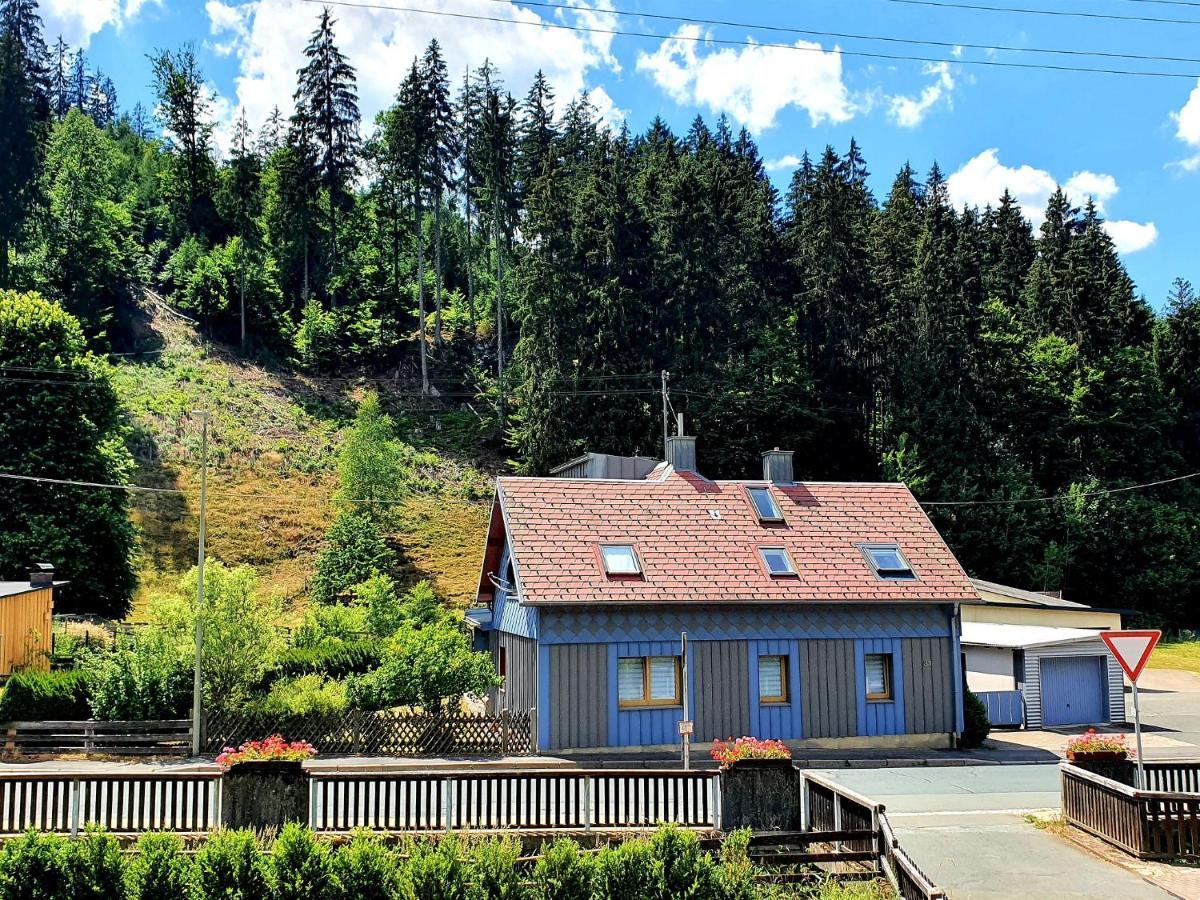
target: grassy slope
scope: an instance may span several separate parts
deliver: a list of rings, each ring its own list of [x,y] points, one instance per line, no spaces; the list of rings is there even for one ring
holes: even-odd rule
[[[161,351],[118,364],[115,381],[132,421],[131,445],[140,466],[134,481],[145,486],[182,488],[188,496],[138,494],[134,514],[142,533],[141,577],[133,618],[152,594],[171,588],[196,559],[201,408],[210,411],[208,548],[210,556],[231,564],[248,563],[258,570],[265,589],[287,598],[295,614],[303,607],[307,583],[325,530],[335,513],[336,455],[345,428],[354,416],[354,399],[362,387],[347,381],[315,381],[249,364],[225,350],[201,343],[189,325],[160,313],[147,320],[140,345],[149,341]],[[406,579],[430,578],[441,596],[458,607],[473,598],[491,488],[485,471],[460,455],[463,448],[480,446],[471,433],[476,419],[470,412],[440,411],[404,415],[403,400],[391,399],[405,441],[414,446],[415,491],[395,512],[392,536],[404,561]]]
[[[1200,674],[1200,641],[1183,641],[1160,644],[1153,652],[1147,665],[1151,668],[1172,669],[1188,671]]]

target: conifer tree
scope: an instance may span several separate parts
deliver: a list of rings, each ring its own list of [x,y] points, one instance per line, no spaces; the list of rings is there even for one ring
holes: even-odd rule
[[[315,153],[315,171],[327,193],[329,241],[328,288],[331,305],[337,305],[338,251],[338,215],[352,202],[346,188],[356,170],[359,139],[359,115],[355,71],[336,45],[333,28],[336,23],[329,9],[325,8],[304,52],[307,62],[298,72],[298,85],[295,95],[296,111],[293,122],[311,140]]]
[[[420,69],[423,99],[423,114],[427,120],[428,142],[425,177],[430,187],[430,198],[434,214],[435,310],[434,343],[440,347],[443,342],[442,318],[443,314],[443,271],[442,222],[446,191],[451,188],[454,163],[457,156],[457,137],[447,69],[437,40],[431,40],[421,61]]]
[[[38,131],[34,92],[15,32],[11,28],[0,32],[0,122],[6,123],[0,129],[0,290],[11,285],[10,262],[12,249],[21,234],[27,212],[34,196],[38,149]]]
[[[548,162],[557,137],[554,121],[554,93],[543,71],[539,69],[521,108],[520,139],[517,157],[518,173],[518,194],[522,202],[536,177],[543,172]]]
[[[195,235],[203,234],[212,222],[213,198],[216,170],[211,155],[212,136],[214,125],[210,117],[211,99],[193,47],[187,44],[176,52],[160,50],[151,58],[159,116],[173,153],[173,167],[171,193],[188,232]]]
[[[43,24],[39,13],[37,0],[0,0],[0,31],[8,31],[16,42],[33,99],[34,118],[38,121],[44,121],[49,117],[51,109],[51,61],[42,32]]]
[[[60,35],[57,40],[50,58],[50,102],[52,114],[56,121],[62,121],[70,107],[70,80],[71,62],[69,54],[69,47]]]

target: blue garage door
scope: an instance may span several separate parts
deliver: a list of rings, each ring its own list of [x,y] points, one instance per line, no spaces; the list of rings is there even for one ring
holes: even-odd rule
[[[1043,725],[1093,724],[1106,721],[1104,658],[1099,656],[1081,656],[1075,657],[1043,658],[1041,662],[1041,684]]]

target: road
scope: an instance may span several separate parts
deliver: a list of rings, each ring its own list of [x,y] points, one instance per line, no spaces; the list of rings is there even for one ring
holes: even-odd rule
[[[1057,765],[1005,765],[932,768],[825,770],[823,774],[886,805],[888,817],[899,840],[921,868],[955,900],[1007,900],[1011,898],[1042,897],[1057,900],[1089,900],[1100,897],[1118,897],[1128,900],[1159,900],[1172,896],[1132,873],[1102,861],[1065,840],[1035,828],[1023,818],[1030,810],[1060,807]]]

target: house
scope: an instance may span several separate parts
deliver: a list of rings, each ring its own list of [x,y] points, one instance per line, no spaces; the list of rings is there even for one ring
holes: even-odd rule
[[[38,564],[32,567],[28,581],[0,581],[0,676],[8,676],[16,669],[27,667],[48,669],[52,635],[53,594],[55,587],[67,583],[63,581],[54,581],[54,570],[49,564]]]
[[[670,437],[666,462],[588,455],[559,468],[558,477],[498,479],[478,589],[479,608],[470,614],[505,683],[491,699],[494,709],[535,710],[538,747],[546,751],[677,746],[685,699],[696,742],[747,735],[821,747],[949,747],[962,728],[962,682],[958,609],[977,596],[965,572],[904,484],[794,482],[791,452],[765,452],[762,480],[712,482],[695,469],[695,437]]]
[[[962,639],[967,686],[983,700],[993,725],[1039,727],[1120,722],[1126,719],[1122,671],[1099,637],[1100,631],[1121,629],[1121,615],[1118,611],[1097,609],[1062,599],[1059,595],[1028,591],[976,579],[971,581],[978,595],[976,599],[962,604]]]

